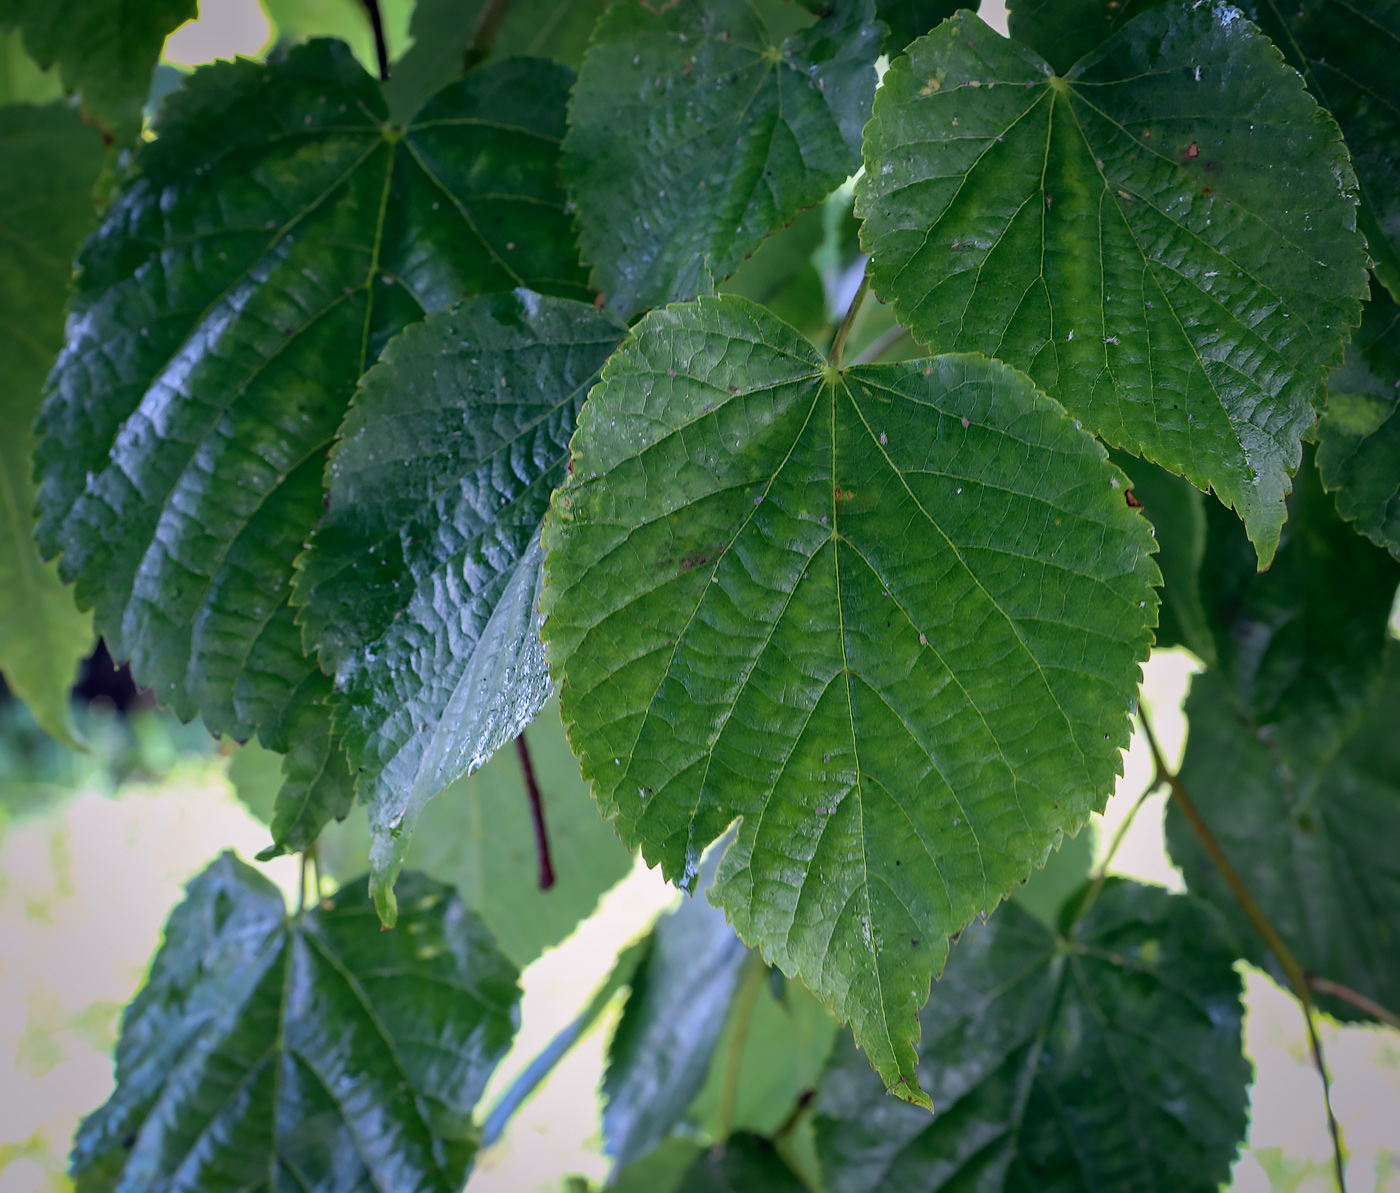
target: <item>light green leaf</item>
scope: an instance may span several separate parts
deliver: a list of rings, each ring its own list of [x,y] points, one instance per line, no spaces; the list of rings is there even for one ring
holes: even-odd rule
[[[61,586],[56,565],[42,563],[34,538],[31,425],[37,412],[45,376],[62,341],[63,314],[74,251],[94,221],[92,192],[103,163],[102,139],[69,104],[57,103],[41,107],[22,105],[0,107],[0,593],[0,670],[11,689],[25,700],[46,732],[65,742],[74,740],[67,699],[79,663],[93,648],[92,618],[75,608],[72,593]]]
[[[1040,54],[1058,74],[1065,75],[1082,58],[1088,55],[1133,18],[1163,1],[1159,0],[1016,0],[1007,0],[1007,22],[1010,36]]]
[[[362,0],[260,0],[262,7],[276,28],[278,41],[284,46],[297,41],[326,37],[343,40],[366,70],[373,73],[377,70],[377,52],[367,8]],[[389,55],[392,62],[409,49],[409,30],[412,15],[417,6],[416,0],[378,0]]]
[[[1340,747],[1321,752],[1310,748],[1312,738],[1301,717],[1259,728],[1239,718],[1216,674],[1196,676],[1186,707],[1190,733],[1179,777],[1230,862],[1305,971],[1342,984],[1393,1010],[1400,1009],[1400,862],[1394,845],[1400,838],[1400,665],[1391,643],[1383,688],[1352,734]],[[1214,904],[1232,927],[1242,955],[1287,987],[1288,980],[1174,804],[1168,805],[1166,842],[1191,891]],[[1360,1017],[1355,1006],[1323,996],[1324,1009],[1347,1020]]]
[[[1400,562],[1356,533],[1338,516],[1334,499],[1324,491],[1309,448],[1304,456],[1277,557],[1268,572],[1255,573],[1253,553],[1238,522],[1213,501],[1207,510],[1208,542],[1201,570],[1202,603],[1214,635],[1216,662],[1239,714],[1260,725],[1290,723],[1289,734],[1296,744],[1325,753],[1336,746],[1375,694],[1387,636],[1387,623],[1400,579]]]
[[[583,249],[610,308],[622,315],[712,290],[712,279],[727,278],[764,238],[823,197],[858,167],[860,138],[876,83],[874,62],[883,28],[873,18],[872,0],[839,0],[830,15],[776,45],[749,0],[681,0],[654,10],[638,0],[618,0],[598,23],[572,97],[563,160],[566,181],[577,203]]]
[[[43,71],[24,50],[21,32],[0,32],[0,103],[5,105],[19,103],[44,104],[63,96],[63,87],[55,71]]]
[[[934,1116],[890,1099],[854,1048],[837,1049],[818,1101],[818,1147],[831,1193],[874,1193],[885,1190],[1087,1193],[1109,1189],[1215,1193],[1227,1179],[1245,1128],[1250,1064],[1241,1053],[1241,986],[1229,944],[1210,908],[1158,889],[1110,878],[1082,921],[1058,934],[1015,906],[965,933],[923,1013],[919,1073],[938,1109]]]
[[[189,884],[186,898],[173,912],[148,982],[125,1013],[117,1054],[117,1091],[79,1129],[71,1162],[79,1193],[228,1188],[326,1188],[458,1193],[478,1147],[472,1111],[491,1073],[508,1049],[518,1021],[516,973],[453,891],[419,875],[403,876],[405,923],[397,933],[382,933],[363,882],[289,918],[277,889],[227,853]]]
[[[0,30],[19,29],[28,52],[44,71],[57,66],[67,91],[81,91],[84,109],[121,142],[130,142],[140,133],[142,108],[166,37],[182,23],[197,16],[197,0],[144,0],[136,5],[117,0],[0,0]]]
[[[1400,301],[1400,81],[1395,68],[1400,49],[1400,4],[1393,0],[1251,0],[1242,7],[1276,43],[1289,63],[1302,73],[1311,91],[1336,119],[1346,139],[1362,191],[1358,222],[1366,235],[1378,277],[1396,299]]]
[[[615,0],[512,0],[503,20],[495,42],[495,52],[502,55],[513,54],[548,57],[575,67],[581,65],[590,38],[600,17]]]
[[[1025,884],[1013,889],[1009,899],[1050,927],[1054,927],[1067,900],[1080,888],[1091,872],[1095,849],[1095,827],[1092,822],[1073,837],[1066,837],[1058,849],[1051,852],[1040,869],[1033,870]]]
[[[522,969],[547,949],[565,939],[583,918],[592,913],[600,897],[630,872],[633,860],[610,826],[601,820],[564,735],[556,703],[550,702],[525,732],[541,797],[556,883],[547,890],[540,889],[535,839],[528,795],[517,750],[509,744],[472,776],[453,783],[426,807],[407,853],[406,865],[457,887],[467,905],[487,924],[513,962]],[[322,865],[338,878],[362,872],[370,859],[370,840],[364,820],[355,817],[328,831],[319,844]]]
[[[164,105],[158,138],[145,147],[103,225],[83,249],[67,344],[55,369],[41,419],[40,544],[60,561],[117,656],[131,659],[135,676],[186,719],[199,713],[211,730],[241,739],[275,719],[316,666],[304,653],[288,600],[294,559],[323,510],[322,476],[329,447],[363,370],[403,326],[472,294],[520,285],[585,294],[555,169],[569,72],[550,63],[518,60],[480,69],[437,95],[404,130],[386,122],[381,92],[340,43],[317,40],[263,65],[245,60],[202,69]]]
[[[571,738],[604,814],[672,880],[693,883],[701,852],[737,818],[743,819],[713,892],[745,940],[848,1019],[884,1078],[912,1098],[915,1015],[947,953],[947,937],[1004,897],[1067,831],[1077,830],[1110,792],[1155,614],[1149,528],[1123,501],[1122,479],[1095,442],[1017,372],[976,355],[833,370],[794,332],[745,300],[724,297],[652,312],[610,362],[579,419],[569,480],[556,495],[546,529],[545,636]]]
[[[1348,349],[1344,365],[1328,378],[1329,401],[1319,427],[1318,465],[1326,488],[1336,493],[1338,512],[1362,533],[1400,559],[1400,308],[1385,292],[1378,292],[1366,306],[1361,329]]]
[[[1273,556],[1302,439],[1311,433],[1324,379],[1358,321],[1366,284],[1364,246],[1355,226],[1356,184],[1338,131],[1270,43],[1233,8],[1216,2],[1158,7],[1137,18],[1061,78],[1044,60],[964,12],[918,43],[886,75],[866,137],[866,172],[856,194],[874,287],[918,338],[938,350],[979,350],[1022,368],[1102,438],[1217,492],[1245,521],[1263,568]]]
[[[682,1136],[672,1136],[655,1149],[625,1168],[616,1170],[606,1186],[612,1193],[674,1193],[681,1181],[706,1150],[701,1144]]]
[[[770,312],[814,341],[829,333],[826,303],[822,282],[812,258],[825,241],[826,221],[824,208],[817,206],[801,212],[792,223],[764,241],[758,248],[721,287],[722,292],[740,295],[768,308]]]
[[[336,679],[335,724],[344,737],[378,844],[374,851],[377,899],[388,894],[423,805],[450,783],[475,770],[533,719],[552,692],[539,635],[540,529],[552,490],[565,478],[569,443],[585,394],[626,328],[591,305],[522,291],[475,298],[403,331],[361,383],[328,466],[326,512],[298,566],[295,588],[305,640]]]

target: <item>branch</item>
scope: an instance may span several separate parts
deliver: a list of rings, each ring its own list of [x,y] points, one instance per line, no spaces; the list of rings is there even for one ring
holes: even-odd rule
[[[1349,1003],[1376,1019],[1396,1029],[1400,1029],[1400,1016],[1364,995],[1329,979],[1309,974],[1305,976],[1309,987],[1315,992],[1340,999]]]
[[[1253,897],[1207,825],[1176,774],[1167,767],[1144,707],[1139,702],[1139,717],[1159,778],[1168,784],[1172,797],[1192,828],[1215,866],[1252,923],[1280,963],[1302,1006],[1314,1065],[1322,1081],[1328,1125],[1333,1145],[1333,1156],[1336,1179],[1340,1193],[1346,1193],[1344,1156],[1340,1133],[1330,1100],[1330,1082],[1314,1020],[1314,1009],[1307,977],[1298,962]]]
[[[833,339],[829,355],[830,364],[834,368],[839,367],[840,357],[857,315],[869,290],[869,275],[865,274]]]
[[[379,7],[378,0],[361,0],[367,13],[372,29],[375,42],[380,82],[388,82],[390,75],[389,60],[381,13]]]
[[[555,876],[553,871],[541,797],[537,783],[525,735],[523,731],[516,739],[516,747],[523,771],[532,813],[536,843],[538,870],[538,886],[541,891],[549,890],[554,884]]]
[[[463,72],[471,69],[489,57],[498,31],[511,0],[489,0],[479,20],[472,42],[464,54],[462,68]]]
[[[856,364],[873,363],[896,345],[904,338],[910,334],[909,329],[896,325],[865,349],[852,363]]]

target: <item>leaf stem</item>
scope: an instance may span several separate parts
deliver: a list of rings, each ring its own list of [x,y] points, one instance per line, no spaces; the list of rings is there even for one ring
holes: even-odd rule
[[[510,0],[489,0],[478,22],[472,42],[464,54],[462,68],[464,72],[473,68],[489,57],[498,31],[509,7]]]
[[[732,1010],[732,1027],[725,1053],[723,1074],[716,1119],[716,1143],[723,1144],[731,1133],[744,1051],[755,1005],[765,974],[766,968],[757,952],[750,952],[745,960],[739,988]]]
[[[852,361],[853,364],[873,363],[911,333],[907,328],[896,325],[871,344]]]
[[[1167,767],[1145,709],[1139,704],[1139,719],[1151,750],[1158,777],[1169,786],[1172,797],[1192,828],[1206,852],[1255,928],[1278,960],[1302,1006],[1313,1062],[1322,1082],[1328,1126],[1333,1146],[1334,1169],[1339,1193],[1346,1193],[1344,1151],[1330,1096],[1330,1081],[1315,1023],[1314,1008],[1308,980],[1300,965],[1256,901],[1227,857],[1176,774]]]
[[[1349,1003],[1376,1019],[1396,1029],[1400,1029],[1400,1017],[1385,1007],[1364,995],[1332,980],[1307,973],[1306,978],[1309,988],[1318,993],[1328,995]]]
[[[1094,904],[1105,883],[1109,867],[1146,799],[1160,787],[1163,781],[1160,776],[1155,776],[1142,791],[1125,818],[1116,831],[1107,851],[1096,871],[1090,888],[1074,913],[1074,922],[1078,923]]]
[[[380,83],[387,82],[390,77],[390,70],[388,53],[381,12],[377,0],[361,0],[369,19],[375,42]]]
[[[297,916],[304,914],[306,900],[306,891],[310,851],[302,851],[300,858],[298,891]]]
[[[862,277],[860,284],[834,337],[830,348],[829,361],[833,368],[839,367],[841,355],[857,315],[869,290],[869,275],[865,273]]]
[[[555,881],[541,795],[536,779],[528,744],[524,732],[516,737],[516,748],[523,771],[532,814],[536,845],[538,872],[538,888],[543,891],[551,889]]]

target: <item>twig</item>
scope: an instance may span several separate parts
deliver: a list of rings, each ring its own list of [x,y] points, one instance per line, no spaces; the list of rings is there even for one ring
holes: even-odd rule
[[[471,69],[490,56],[498,30],[509,7],[510,0],[490,0],[481,15],[472,41],[463,58],[463,72]]]
[[[1330,1081],[1314,1020],[1314,1007],[1307,978],[1300,965],[1247,888],[1177,776],[1166,765],[1145,709],[1139,706],[1139,717],[1146,739],[1151,749],[1158,776],[1169,785],[1172,797],[1194,831],[1208,855],[1255,928],[1278,960],[1302,1006],[1313,1061],[1322,1082],[1329,1131],[1332,1139],[1335,1174],[1340,1193],[1346,1193],[1344,1156],[1340,1133],[1330,1100]]]
[[[839,367],[840,357],[857,315],[869,289],[869,275],[862,275],[861,282],[833,339],[829,355],[829,359],[833,368]]]
[[[911,334],[907,328],[896,325],[861,352],[852,363],[857,364],[871,363],[876,361],[904,338]]]
[[[542,798],[537,783],[525,735],[523,731],[516,739],[517,750],[524,774],[527,791],[531,807],[535,835],[538,867],[538,886],[541,891],[549,890],[554,885],[555,877],[551,860],[549,842],[544,817]]]
[[[1091,886],[1073,915],[1075,924],[1086,915],[1098,897],[1105,883],[1110,865],[1127,834],[1138,812],[1147,798],[1157,790],[1165,780],[1158,773],[1143,790],[1125,818],[1116,831],[1108,849],[1096,872]]]
[[[301,915],[305,910],[307,877],[310,852],[305,850],[300,856],[297,914]]]
[[[379,7],[378,0],[361,0],[370,21],[375,42],[380,82],[388,82],[390,75],[389,58],[381,13]]]
[[[725,1052],[723,1075],[716,1118],[715,1142],[722,1144],[727,1140],[732,1128],[743,1057],[756,1000],[765,975],[765,968],[757,952],[751,952],[745,960],[741,984],[733,1005],[732,1016],[732,1029]]]
[[[1349,1003],[1376,1019],[1396,1029],[1400,1029],[1400,1016],[1364,995],[1330,979],[1309,974],[1305,976],[1309,987],[1315,992],[1334,997]]]

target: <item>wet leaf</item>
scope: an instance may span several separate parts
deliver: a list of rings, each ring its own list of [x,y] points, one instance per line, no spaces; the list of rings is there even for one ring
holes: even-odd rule
[[[605,815],[672,880],[693,883],[702,850],[741,817],[713,894],[748,942],[849,1020],[884,1078],[912,1098],[915,1015],[946,955],[948,937],[1004,897],[1068,830],[1075,831],[1110,793],[1155,612],[1149,527],[1123,500],[1122,479],[1093,440],[1018,373],[975,355],[831,370],[808,343],[746,300],[724,297],[652,312],[611,360],[579,419],[568,482],[556,495],[546,527],[545,637],[571,739]]]

